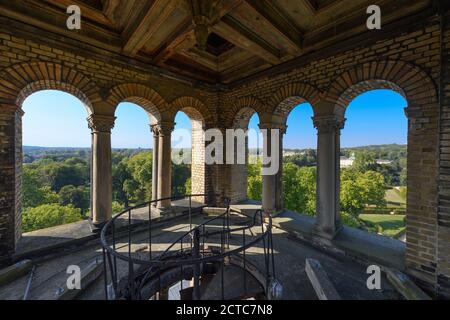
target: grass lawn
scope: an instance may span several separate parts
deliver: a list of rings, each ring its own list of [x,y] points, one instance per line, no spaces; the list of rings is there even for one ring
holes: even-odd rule
[[[390,215],[382,214],[384,215],[372,214],[362,214],[358,217],[365,222],[370,226],[371,226],[370,231],[375,233],[381,232],[383,235],[391,237],[396,237],[400,235],[406,228],[404,220],[404,215]]]
[[[405,206],[406,204],[406,200],[399,192],[399,191],[394,188],[393,188],[386,191],[386,196],[385,198],[388,203],[388,204],[392,205],[401,206]]]

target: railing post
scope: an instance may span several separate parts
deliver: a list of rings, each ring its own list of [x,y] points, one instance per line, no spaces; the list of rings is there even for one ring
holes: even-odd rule
[[[196,262],[194,266],[194,284],[193,299],[196,300],[200,300],[200,263]],[[196,228],[194,232],[194,240],[193,255],[194,259],[199,259],[200,257],[200,233],[198,228]]]

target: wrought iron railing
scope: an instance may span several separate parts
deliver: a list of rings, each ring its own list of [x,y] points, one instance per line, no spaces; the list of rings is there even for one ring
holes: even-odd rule
[[[247,253],[250,248],[258,246],[262,247],[264,267],[261,272],[264,276],[263,288],[266,297],[275,298],[279,295],[281,286],[275,281],[275,265],[272,232],[272,220],[270,216],[264,217],[262,210],[256,211],[252,219],[248,220],[244,226],[232,228],[230,217],[230,200],[225,197],[223,210],[217,216],[193,227],[193,214],[198,213],[207,205],[195,209],[192,205],[192,198],[204,197],[211,199],[219,196],[199,194],[154,200],[125,210],[111,219],[102,229],[101,236],[104,264],[104,282],[106,299],[148,299],[168,286],[161,283],[161,277],[170,271],[176,271],[176,281],[181,280],[181,290],[183,290],[183,279],[193,279],[192,294],[192,299],[197,300],[201,298],[200,287],[200,281],[202,270],[206,263],[220,264],[221,290],[221,298],[225,298],[224,290],[225,282],[223,267],[226,259],[238,256],[242,264],[244,279],[244,289],[243,296],[246,296],[246,282],[248,260]],[[152,209],[153,205],[166,200],[174,201],[188,198],[189,204],[186,214],[189,221],[189,230],[173,241],[162,253],[156,254],[153,249],[153,229]],[[148,207],[148,213],[147,230],[146,246],[148,250],[144,255],[137,256],[136,251],[132,250],[133,218],[133,212]],[[127,263],[123,276],[119,275],[118,261]],[[207,242],[221,245],[213,250],[206,247]],[[254,231],[260,228],[261,232],[256,235]],[[214,223],[215,230],[209,230]],[[125,252],[118,251],[125,248]],[[122,224],[119,229],[120,219]],[[233,244],[229,241],[233,238]]]

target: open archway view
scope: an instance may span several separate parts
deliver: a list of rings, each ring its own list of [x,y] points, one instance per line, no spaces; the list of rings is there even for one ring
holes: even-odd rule
[[[262,177],[261,173],[262,159],[262,151],[261,149],[262,137],[260,134],[259,126],[260,120],[258,114],[254,113],[251,117],[248,126],[248,153],[247,176],[247,196],[249,199],[261,201],[262,199]]]
[[[28,232],[87,219],[90,215],[90,152],[91,136],[86,119],[88,115],[82,102],[75,97],[65,92],[53,90],[45,90],[34,93],[24,101],[22,108],[25,113],[23,120],[23,160],[22,203],[23,210],[22,219],[22,232]]]
[[[407,101],[399,94],[391,90],[382,89],[365,92],[354,99],[350,104],[346,112],[347,121],[342,132],[340,165],[341,169],[341,186],[340,205],[342,222],[347,225],[405,241],[406,222],[407,176],[407,119],[404,110],[407,106]]]
[[[288,115],[286,125],[286,133],[283,140],[283,157],[282,178],[283,190],[282,188],[283,199],[283,203],[282,207],[292,211],[298,212],[312,216],[316,216],[316,190],[317,142],[315,129],[312,122],[313,112],[312,106],[308,103],[302,103],[294,108]]]
[[[117,214],[125,208],[153,200],[158,196],[153,190],[158,186],[154,183],[154,158],[155,152],[154,148],[153,127],[158,125],[154,117],[138,105],[131,103],[122,103],[117,107],[115,126],[112,133],[112,157],[113,193],[113,214]],[[190,193],[191,169],[189,159],[191,152],[191,124],[189,118],[183,113],[179,111],[175,120],[177,124],[172,134],[172,191],[172,197]]]
[[[283,208],[288,210],[310,215],[316,215],[316,164],[317,160],[316,151],[317,140],[315,134],[315,130],[312,123],[313,112],[311,104],[306,103],[302,103],[291,110],[287,116],[286,128],[286,132],[283,137],[283,146],[282,165],[280,169],[282,187],[280,191],[282,203],[277,204],[277,208]],[[254,200],[262,201],[262,177],[261,173],[262,163],[262,143],[263,137],[260,132],[259,127],[259,117],[255,113],[250,120],[249,125],[249,153],[248,176],[248,198]]]
[[[124,208],[151,200],[152,190],[152,172],[153,150],[153,140],[151,130],[151,122],[152,115],[148,114],[143,108],[133,103],[125,102],[118,105],[116,112],[115,128],[112,131],[112,165],[113,187],[113,202],[112,206],[113,214],[120,213]]]
[[[181,111],[177,113],[175,120],[175,128],[172,137],[172,178],[172,196],[178,196],[191,194],[192,190],[192,124],[191,120],[187,114]]]

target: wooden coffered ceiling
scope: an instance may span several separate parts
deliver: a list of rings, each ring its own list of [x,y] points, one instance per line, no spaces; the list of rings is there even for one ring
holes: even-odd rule
[[[228,84],[295,58],[367,31],[366,24],[367,17],[366,10],[369,5],[376,4],[382,8],[383,24],[429,9],[432,5],[433,0],[125,0],[0,0],[0,15],[105,49],[204,82]],[[77,4],[82,11],[82,30],[71,31],[66,28],[67,6]]]

